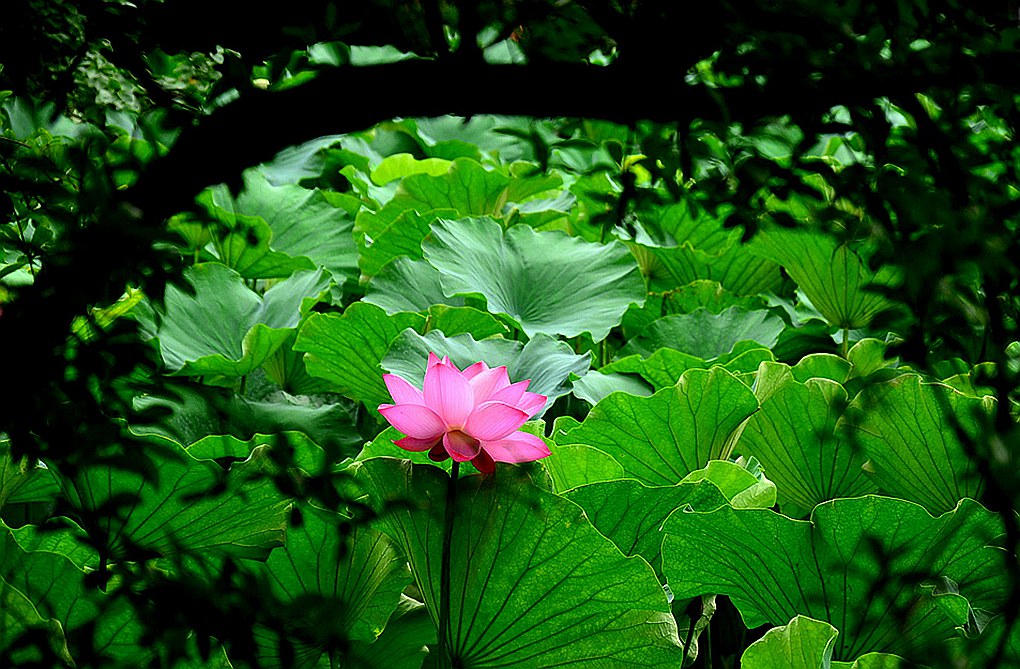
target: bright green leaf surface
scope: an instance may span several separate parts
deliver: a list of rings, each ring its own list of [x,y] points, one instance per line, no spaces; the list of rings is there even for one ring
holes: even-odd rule
[[[664,525],[663,568],[673,593],[679,598],[714,593],[729,595],[749,628],[765,623],[780,624],[799,614],[836,624],[842,633],[835,645],[834,659],[851,661],[866,652],[891,652],[922,660],[925,644],[945,641],[955,635],[954,628],[966,622],[966,609],[961,618],[951,619],[920,584],[926,579],[949,578],[974,607],[996,606],[1003,598],[999,550],[987,546],[1001,530],[996,515],[967,499],[956,510],[935,518],[913,502],[881,497],[869,496],[825,502],[814,509],[810,521],[793,520],[769,510],[723,508],[707,513],[678,511]]]
[[[771,629],[760,639],[748,647],[741,658],[741,666],[747,669],[827,669],[831,664],[832,650],[839,631],[828,623],[797,615],[786,625]]]
[[[851,372],[852,364],[842,357],[826,353],[815,353],[803,357],[791,369],[794,378],[802,383],[814,378],[827,379],[842,384],[846,382]]]
[[[451,161],[435,158],[429,158],[417,161],[411,154],[403,153],[388,156],[373,169],[370,176],[373,182],[381,186],[398,179],[415,174],[426,174],[430,176],[437,177],[444,175],[452,165]]]
[[[572,337],[588,331],[596,342],[604,339],[612,327],[618,324],[630,303],[643,303],[645,292],[637,264],[621,244],[602,245],[589,243],[558,232],[536,232],[527,226],[517,225],[504,232],[497,222],[487,219],[466,219],[457,221],[442,221],[433,226],[432,239],[424,248],[428,262],[440,271],[440,280],[446,295],[479,294],[486,298],[488,311],[506,314],[515,320],[529,337],[542,333]]]
[[[448,338],[462,334],[469,334],[472,338],[479,340],[496,336],[508,336],[511,332],[500,320],[491,314],[471,307],[457,307],[440,304],[429,308],[427,314],[427,327],[443,332]]]
[[[394,258],[405,255],[415,258],[421,258],[421,243],[429,233],[429,225],[438,217],[456,218],[468,216],[498,216],[506,200],[506,189],[511,179],[496,171],[489,171],[473,160],[461,158],[454,161],[448,172],[437,176],[421,173],[408,176],[402,180],[393,199],[377,212],[363,210],[356,219],[355,236],[359,240],[360,264],[363,273],[371,277]]]
[[[783,266],[829,323],[840,328],[856,329],[866,326],[874,316],[890,306],[889,300],[866,288],[877,279],[856,252],[845,245],[837,245],[831,236],[812,232],[784,230],[770,230],[759,235],[758,252]]]
[[[726,504],[728,500],[714,484],[701,484],[696,481],[670,486],[649,487],[635,480],[620,480],[587,484],[570,490],[564,496],[585,510],[587,517],[599,532],[614,542],[625,555],[639,555],[651,565],[657,574],[661,574],[661,549],[663,538],[662,525],[666,518],[677,509],[688,506],[703,511],[713,510]]]
[[[439,271],[423,259],[414,260],[401,256],[385,266],[372,279],[366,288],[366,295],[363,301],[382,307],[389,315],[401,312],[424,312],[434,305],[462,306],[465,300],[460,297],[448,297],[443,293]]]
[[[729,461],[713,460],[706,467],[692,472],[683,479],[683,483],[694,483],[705,480],[710,481],[721,491],[730,505],[737,509],[752,508],[770,508],[775,505],[777,497],[776,484],[764,477],[760,479],[745,468]]]
[[[803,616],[796,616],[786,625],[769,630],[764,637],[749,646],[741,657],[741,666],[750,669],[900,669],[906,662],[899,656],[881,653],[866,654],[852,662],[831,662],[832,649],[839,632],[827,623]]]
[[[86,530],[114,559],[154,553],[168,555],[184,551],[209,551],[249,557],[264,556],[274,546],[282,542],[288,501],[280,495],[271,481],[249,478],[261,464],[258,454],[242,465],[236,465],[227,476],[212,462],[196,460],[175,445],[167,443],[146,448],[144,460],[139,453],[132,470],[122,468],[122,463],[97,464],[84,467],[71,478],[60,478],[64,492],[72,506],[85,514]],[[123,504],[123,513],[116,515],[99,514],[97,510]],[[156,478],[148,480],[143,471]]]
[[[359,265],[363,274],[370,277],[374,277],[380,274],[381,270],[395,260],[404,257],[414,260],[422,258],[422,242],[430,232],[430,225],[439,217],[457,217],[457,210],[449,209],[428,210],[425,214],[412,209],[404,209],[393,201],[377,213],[365,211],[359,214],[356,225],[359,253]]]
[[[405,328],[421,328],[424,324],[424,317],[406,313],[388,316],[379,306],[358,302],[347,308],[342,316],[331,314],[312,314],[300,329],[294,349],[306,353],[305,360],[308,373],[333,383],[339,392],[361,401],[373,408],[392,399],[383,382],[379,365],[390,345]]]
[[[289,336],[288,330],[299,323],[304,300],[316,300],[329,286],[329,280],[321,270],[299,273],[269,289],[262,298],[244,285],[239,275],[222,265],[210,263],[189,268],[184,275],[194,288],[196,294],[190,295],[175,287],[168,287],[166,294],[166,310],[157,327],[152,316],[142,316],[151,335],[158,339],[164,362],[174,373],[185,375],[218,375],[237,377],[251,373],[281,346]]]
[[[624,468],[611,456],[593,447],[582,444],[557,444],[551,451],[551,455],[543,461],[553,481],[555,490],[561,493],[581,485],[603,481],[608,481],[625,478]]]
[[[650,397],[638,397],[621,393],[610,395],[595,406],[582,424],[559,439],[557,443],[578,443],[593,446],[615,458],[624,468],[628,476],[650,485],[673,485],[691,472],[707,465],[710,460],[725,459],[732,447],[731,438],[745,419],[757,409],[758,403],[753,394],[740,380],[726,370],[717,367],[710,370],[693,369],[685,372],[675,386],[663,389]]]
[[[836,423],[847,403],[847,392],[837,383],[821,378],[813,378],[804,383],[794,380],[792,373],[761,401],[761,410],[751,417],[741,435],[738,448],[758,459],[769,476],[778,486],[779,500],[785,512],[791,515],[804,515],[821,502],[841,497],[851,497],[878,491],[862,470],[867,457],[850,442],[835,433]]]
[[[752,341],[765,348],[773,346],[786,325],[782,319],[766,310],[749,312],[742,307],[734,306],[716,315],[703,308],[688,314],[677,314],[653,321],[638,337],[631,340],[620,352],[621,357],[636,354],[648,357],[661,348],[669,348],[706,360],[710,360],[731,352],[737,343],[743,341]]]
[[[526,478],[510,476],[487,477],[473,476],[460,479],[451,552],[450,647],[457,664],[474,667],[577,665],[589,667],[664,666],[679,663],[681,650],[676,628],[661,588],[646,562],[626,558],[585,520],[578,506],[533,486]],[[362,462],[362,477],[376,504],[400,503],[381,517],[381,528],[399,544],[409,560],[414,579],[434,620],[438,617],[439,580],[445,496],[448,478],[438,467],[414,466],[388,458]]]
[[[353,219],[343,210],[330,203],[321,191],[293,185],[272,186],[261,172],[249,169],[244,175],[244,189],[236,200],[235,209],[240,214],[258,216],[268,223],[272,231],[271,248],[294,258],[305,257],[328,270],[338,283],[357,278],[357,250],[352,233]]]
[[[752,342],[742,342],[735,345],[731,353],[708,361],[695,356],[668,348],[660,348],[645,359],[640,355],[626,356],[604,367],[600,371],[606,373],[615,372],[639,375],[651,384],[656,391],[675,385],[683,373],[689,369],[705,369],[718,365],[734,373],[755,372],[762,361],[773,361],[774,357],[770,351]]]
[[[841,424],[849,439],[856,440],[864,449],[875,472],[875,478],[882,490],[896,496],[918,502],[935,514],[954,508],[960,499],[978,498],[983,487],[974,462],[956,432],[957,425],[969,439],[980,438],[981,422],[992,412],[987,400],[962,394],[941,384],[924,383],[919,375],[904,375],[887,382],[871,385],[852,402]]]
[[[613,373],[604,373],[593,370],[573,382],[573,391],[574,395],[594,405],[613,392],[622,392],[633,395],[646,396],[653,394],[653,389],[639,377]]]

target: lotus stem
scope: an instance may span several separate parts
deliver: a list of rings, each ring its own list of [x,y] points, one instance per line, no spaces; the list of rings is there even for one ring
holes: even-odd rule
[[[451,650],[448,646],[448,642],[450,611],[450,592],[451,548],[459,472],[459,461],[453,460],[447,491],[442,553],[441,560],[440,607],[438,629],[438,666],[444,668],[453,666]]]

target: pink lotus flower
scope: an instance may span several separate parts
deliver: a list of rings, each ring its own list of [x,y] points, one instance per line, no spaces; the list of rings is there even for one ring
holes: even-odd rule
[[[438,462],[450,457],[459,462],[470,461],[480,472],[488,474],[494,472],[495,462],[527,462],[550,456],[550,451],[541,438],[517,430],[544,407],[548,397],[526,391],[530,379],[511,384],[505,366],[490,368],[483,362],[476,363],[461,371],[445,357],[441,360],[430,352],[422,391],[398,375],[385,374],[383,378],[395,404],[380,404],[379,410],[389,423],[407,436],[393,442],[407,451],[429,451],[429,458]]]

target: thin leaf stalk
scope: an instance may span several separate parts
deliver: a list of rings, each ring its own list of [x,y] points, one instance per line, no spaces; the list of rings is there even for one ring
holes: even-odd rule
[[[440,590],[440,604],[438,628],[438,662],[441,669],[452,668],[453,662],[448,642],[450,611],[450,591],[451,549],[459,473],[459,462],[453,460],[447,490],[445,510],[443,545],[441,559]]]

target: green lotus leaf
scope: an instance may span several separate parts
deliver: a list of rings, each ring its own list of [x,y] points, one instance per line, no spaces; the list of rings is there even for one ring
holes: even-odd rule
[[[710,360],[732,352],[737,343],[744,341],[752,341],[764,348],[773,346],[786,326],[783,320],[768,310],[749,311],[739,306],[733,306],[718,314],[714,314],[706,309],[700,309],[688,314],[678,314],[664,317],[653,322],[637,337],[631,340],[620,352],[619,356],[640,355],[647,358],[661,348],[674,349],[695,357]]]
[[[870,270],[857,252],[844,244],[840,245],[830,236],[819,232],[786,230],[769,230],[757,236],[756,252],[782,265],[815,306],[832,326],[848,329],[858,329],[866,326],[874,316],[892,306],[888,299],[867,288],[888,277],[877,275]]]
[[[67,544],[64,536],[54,542],[48,532],[25,533],[24,529],[13,532],[0,522],[0,621],[0,650],[11,637],[4,634],[17,633],[3,617],[13,615],[16,620],[34,611],[44,621],[52,648],[72,666],[64,638],[76,639],[85,633],[90,641],[89,650],[93,661],[102,659],[114,666],[140,666],[152,657],[152,647],[141,643],[143,629],[131,605],[123,598],[109,598],[99,590],[86,586],[84,565],[77,564],[56,550]],[[93,562],[87,571],[93,571],[97,565]]]
[[[79,513],[86,530],[107,557],[115,559],[193,552],[208,552],[246,557],[263,557],[283,540],[288,500],[280,495],[271,480],[254,476],[263,465],[263,457],[257,452],[247,461],[233,467],[228,474],[211,461],[194,459],[176,444],[155,440],[143,452],[126,459],[111,456],[108,461],[98,460],[59,477],[64,494],[73,509]]]
[[[847,404],[847,393],[838,383],[822,378],[809,378],[805,384],[795,379],[795,371],[789,373],[765,396],[759,395],[761,409],[750,418],[741,435],[738,447],[741,452],[755,456],[778,487],[779,502],[786,514],[804,516],[818,503],[841,497],[852,497],[878,490],[862,469],[867,457],[843,436],[836,433],[836,424]],[[787,366],[772,363],[776,368],[790,370]],[[767,378],[768,374],[759,372],[761,378]]]
[[[663,569],[671,589],[679,599],[713,593],[730,596],[748,629],[765,623],[782,624],[799,614],[839,626],[841,633],[834,646],[833,659],[849,662],[867,652],[893,653],[923,661],[933,646],[956,636],[956,628],[967,623],[969,606],[994,610],[1004,602],[1000,550],[990,545],[1002,531],[998,516],[967,499],[955,509],[935,518],[914,502],[883,497],[869,496],[828,501],[816,506],[809,521],[794,520],[769,510],[721,508],[710,512],[676,512],[664,524]],[[959,594],[938,589],[940,583],[952,583]]]
[[[274,278],[286,277],[299,270],[312,270],[316,265],[307,257],[295,257],[272,249],[273,229],[262,217],[239,214],[233,211],[233,204],[228,190],[223,186],[203,192],[198,199],[219,229],[210,232],[217,261],[234,270],[245,279]],[[193,223],[186,220],[177,224],[176,228],[192,227]]]
[[[100,561],[98,553],[87,541],[87,537],[81,528],[66,518],[51,520],[44,524],[38,525],[27,524],[10,530],[19,546],[27,552],[45,552],[58,554],[66,558],[83,571],[94,570],[98,568]]]
[[[542,461],[553,480],[554,491],[561,493],[586,484],[621,479],[625,477],[624,469],[613,457],[593,447],[582,444],[558,444],[555,448],[551,448],[551,455]]]
[[[55,619],[66,630],[72,630],[95,619],[100,612],[95,596],[86,589],[84,581],[85,572],[65,556],[49,551],[26,551],[19,543],[10,529],[0,522],[0,579],[24,594],[45,618]]]
[[[638,396],[649,396],[654,393],[651,386],[638,377],[624,374],[608,373],[592,370],[573,382],[573,395],[594,405],[613,392],[621,392]]]
[[[704,511],[715,509],[727,504],[727,497],[713,484],[702,484],[697,481],[685,482],[672,486],[651,487],[634,480],[618,480],[587,484],[566,492],[563,496],[584,509],[587,517],[599,532],[611,540],[626,556],[639,555],[652,566],[657,575],[661,575],[661,549],[663,538],[662,525],[666,518],[676,510],[687,506]]]
[[[420,602],[402,595],[397,608],[380,636],[371,643],[356,641],[352,642],[347,652],[341,654],[343,666],[352,669],[376,669],[381,666],[390,669],[420,669],[428,651],[426,646],[436,644],[436,629],[425,606]]]
[[[710,481],[721,491],[730,505],[737,509],[752,508],[772,508],[776,503],[777,495],[776,484],[764,476],[757,476],[746,469],[730,461],[713,460],[703,468],[692,472],[683,479],[682,483],[694,483],[705,480]]]
[[[462,306],[465,302],[462,297],[448,297],[443,293],[439,271],[423,259],[413,260],[407,257],[398,257],[383,268],[368,283],[363,301],[383,308],[389,314],[404,312],[424,312],[434,305]]]
[[[470,307],[457,307],[440,304],[431,306],[427,312],[427,327],[443,332],[448,338],[462,334],[468,334],[477,340],[498,336],[502,337],[510,335],[510,330],[495,316],[487,312]]]
[[[674,485],[691,472],[706,466],[711,460],[726,459],[732,449],[733,439],[741,425],[759,406],[751,390],[731,373],[719,367],[708,370],[694,369],[684,372],[675,386],[664,388],[649,398],[617,393],[608,396],[595,406],[581,425],[557,438],[557,444],[579,443],[595,447],[620,462],[628,476],[650,485]]]
[[[40,634],[47,640],[48,649],[55,657],[69,665],[74,663],[68,651],[63,631],[57,621],[49,619],[39,612],[30,598],[0,577],[0,657],[11,663],[10,666],[32,666],[43,661],[42,654],[32,647],[17,647],[17,643],[25,636]]]
[[[649,250],[655,261],[657,280],[650,278],[649,285],[652,290],[661,291],[670,290],[700,280],[714,281],[738,296],[748,296],[776,291],[782,286],[782,277],[777,263],[754,254],[750,245],[734,243],[717,256],[686,245],[670,248],[657,247]]]
[[[573,665],[580,666],[667,666],[680,663],[682,649],[666,598],[653,572],[643,560],[625,557],[586,521],[580,507],[537,487],[524,476],[512,476],[516,469],[505,469],[506,475],[492,477],[470,476],[459,478],[450,555],[450,623],[448,643],[455,665],[476,667]],[[381,457],[361,463],[360,475],[375,505],[385,510],[378,524],[402,549],[432,619],[438,620],[443,527],[448,476],[439,469]]]
[[[407,328],[421,328],[426,320],[418,314],[403,313],[388,316],[382,308],[364,302],[356,302],[348,307],[342,316],[331,314],[312,314],[302,326],[293,349],[305,352],[305,362],[308,373],[331,382],[337,391],[363,402],[373,408],[392,399],[382,379],[382,371],[379,365],[390,346],[400,333]]]
[[[256,630],[263,667],[313,668],[321,654],[346,650],[353,641],[372,643],[379,636],[400,601],[401,591],[411,580],[403,559],[385,535],[366,527],[351,526],[348,520],[339,515],[304,505],[301,509],[301,523],[288,528],[286,545],[275,549],[264,563],[254,563],[252,567],[266,576],[273,596],[280,602],[287,620],[286,638],[266,626]],[[292,644],[293,659],[286,661],[285,644]],[[353,528],[349,533],[339,531],[344,523]]]
[[[186,451],[192,457],[199,460],[228,458],[246,461],[258,448],[263,447],[282,452],[298,468],[309,474],[314,474],[323,470],[328,465],[327,453],[302,432],[284,431],[272,434],[257,434],[245,441],[230,435],[211,435],[203,438],[187,447]]]
[[[880,653],[869,653],[851,662],[832,662],[831,657],[834,644],[839,634],[838,630],[830,624],[807,617],[798,615],[785,625],[771,629],[760,639],[749,646],[741,657],[741,666],[750,669],[899,669],[906,664],[904,659],[895,655]]]
[[[358,239],[359,265],[364,276],[377,277],[383,269],[397,260],[405,257],[411,260],[422,259],[422,243],[429,233],[431,224],[438,218],[455,217],[459,214],[455,209],[445,208],[423,210],[421,214],[417,209],[405,209],[410,203],[398,204],[402,201],[398,197],[377,213],[366,210],[359,214],[355,230]]]
[[[870,460],[876,480],[882,490],[898,497],[915,501],[934,513],[952,509],[963,498],[979,498],[984,485],[978,474],[977,465],[958,435],[957,428],[974,444],[980,439],[982,424],[992,412],[992,399],[965,395],[942,384],[924,382],[919,375],[911,374],[868,386],[853,400],[840,424],[847,437],[861,445]]]
[[[439,177],[447,173],[452,165],[451,161],[438,158],[427,158],[420,161],[406,152],[385,157],[372,171],[370,177],[375,184],[382,186],[392,181],[416,174],[425,174],[435,177]]]
[[[497,337],[477,341],[467,334],[450,337],[434,330],[422,336],[412,330],[405,330],[393,342],[382,363],[383,368],[408,380],[420,388],[423,382],[429,352],[448,357],[460,370],[482,360],[492,367],[505,365],[511,381],[531,380],[527,390],[549,397],[546,407],[551,406],[555,399],[571,391],[570,375],[584,374],[588,369],[591,360],[587,354],[576,355],[567,344],[544,335],[537,335],[525,344]]]
[[[21,457],[16,462],[11,453],[9,441],[0,438],[0,511],[5,505],[43,501],[53,501],[58,491],[56,483],[48,469],[31,463],[27,457]]]
[[[736,343],[731,353],[707,360],[669,348],[660,348],[646,358],[638,354],[626,356],[603,367],[599,370],[604,373],[620,373],[641,375],[657,391],[674,385],[683,373],[689,369],[706,369],[718,365],[736,374],[752,372],[757,370],[761,362],[775,360],[774,356],[768,349],[750,341]]]
[[[247,399],[225,389],[193,384],[170,386],[164,395],[149,395],[135,399],[134,404],[139,411],[160,413],[160,421],[131,425],[132,432],[141,435],[157,435],[174,441],[183,446],[194,443],[210,435],[229,435],[241,440],[249,440],[256,435],[300,430],[311,440],[330,452],[347,452],[357,447],[362,441],[355,428],[348,410],[340,404],[308,401],[315,398],[294,398],[279,390],[261,400]]]
[[[636,264],[624,246],[617,243],[606,245],[588,243],[559,232],[537,232],[527,226],[515,225],[505,231],[492,219],[464,219],[455,221],[441,221],[433,226],[431,240],[424,245],[425,258],[439,271],[442,288],[447,295],[481,295],[486,299],[488,311],[511,317],[529,337],[539,333],[572,337],[588,332],[596,342],[604,339],[621,318],[630,304],[644,302],[645,289]]]
[[[405,255],[415,258],[421,258],[421,243],[429,233],[429,225],[437,218],[456,218],[468,216],[498,216],[507,201],[506,192],[510,178],[498,171],[487,170],[474,160],[461,158],[454,160],[449,170],[435,177],[426,173],[412,174],[402,179],[393,198],[377,212],[366,209],[360,212],[355,223],[355,236],[358,240],[360,256],[359,264],[364,275],[375,276],[380,269],[395,258]]]
[[[844,358],[830,353],[813,353],[803,357],[791,369],[794,378],[798,381],[803,383],[813,378],[827,379],[839,384],[844,384],[850,376],[853,365]]]
[[[629,338],[637,335],[655,320],[669,315],[690,313],[703,308],[716,315],[732,306],[739,306],[753,312],[768,307],[765,300],[757,296],[737,296],[715,281],[700,279],[661,294],[650,294],[642,308],[631,307],[625,315],[621,324],[625,335]]]
[[[164,314],[158,319],[150,310],[141,312],[139,318],[148,334],[158,339],[164,363],[175,375],[215,375],[238,377],[249,374],[269,358],[289,337],[291,329],[299,324],[306,300],[314,302],[329,288],[329,279],[322,270],[300,272],[272,287],[261,297],[246,287],[237,273],[219,264],[209,263],[189,267],[184,276],[194,289],[194,295],[172,285],[166,289]]]
[[[261,367],[267,377],[275,383],[281,390],[290,395],[315,395],[329,392],[335,388],[328,380],[309,374],[304,359],[304,353],[294,349],[298,334],[307,317],[306,316],[297,327],[291,330],[287,339],[266,360]]]
[[[329,192],[292,185],[272,185],[259,170],[247,170],[244,174],[244,188],[232,206],[237,214],[259,217],[268,224],[272,232],[270,245],[273,250],[294,258],[309,258],[314,265],[326,268],[340,285],[346,280],[357,280],[357,249],[352,232],[354,221],[348,212],[330,202]],[[242,273],[248,279],[256,275]]]

